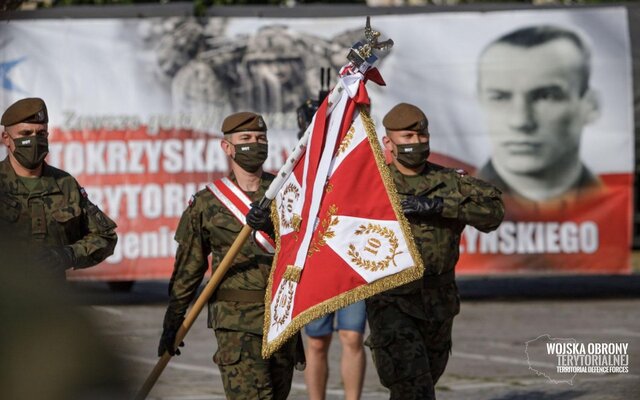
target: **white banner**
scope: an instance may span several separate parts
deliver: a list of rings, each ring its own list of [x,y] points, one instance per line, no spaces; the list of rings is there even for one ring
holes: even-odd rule
[[[191,191],[227,173],[228,165],[219,148],[221,121],[230,112],[248,110],[263,113],[269,129],[270,145],[269,170],[277,170],[296,141],[296,108],[320,90],[320,67],[331,67],[335,71],[344,64],[349,46],[361,38],[365,17],[325,18],[242,18],[188,19],[184,18],[23,20],[0,24],[0,109],[23,97],[41,96],[49,107],[51,151],[49,162],[73,173],[101,207],[118,221],[121,240],[112,262],[121,268],[87,270],[83,273],[106,276],[169,276],[173,249],[170,238]],[[622,271],[628,268],[632,176],[634,163],[632,75],[627,15],[624,7],[578,9],[443,13],[373,16],[372,26],[397,43],[389,54],[381,56],[379,68],[388,86],[371,88],[372,116],[382,136],[382,118],[393,105],[404,101],[421,107],[430,120],[432,161],[476,171],[487,180],[495,179],[518,205],[545,209],[548,205],[574,208],[566,193],[582,199],[581,184],[607,188],[615,199],[597,215],[616,209],[612,230],[625,233],[610,243],[599,242],[604,235],[600,218],[566,214],[578,224],[591,221],[596,227],[597,249],[623,255],[606,265],[582,260],[571,269]],[[551,220],[560,225],[566,221],[540,214],[514,213],[511,221]],[[460,272],[503,271],[486,263],[474,269],[463,256]],[[462,251],[483,247],[479,240],[463,246]],[[474,232],[466,234],[467,241],[477,237]],[[556,268],[553,261],[542,269]],[[575,96],[571,84],[580,88]]]

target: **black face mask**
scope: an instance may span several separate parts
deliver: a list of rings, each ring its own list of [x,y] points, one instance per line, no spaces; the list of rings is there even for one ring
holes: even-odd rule
[[[267,158],[268,154],[268,145],[265,143],[247,143],[245,144],[235,144],[235,154],[234,161],[242,168],[246,171],[252,173],[257,171],[263,164]]]
[[[396,158],[403,166],[414,169],[425,165],[430,154],[430,148],[429,143],[414,143],[410,144],[397,144],[397,153]]]
[[[12,137],[15,147],[13,154],[16,160],[24,167],[31,170],[38,168],[43,162],[49,151],[48,144],[48,139],[44,136],[30,136],[14,139]]]

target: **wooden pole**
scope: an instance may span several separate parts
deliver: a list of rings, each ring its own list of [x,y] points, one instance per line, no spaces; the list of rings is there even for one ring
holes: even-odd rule
[[[235,258],[249,237],[252,231],[251,227],[245,225],[238,235],[218,267],[214,272],[209,281],[193,305],[188,311],[182,324],[177,332],[174,347],[175,349],[182,342],[189,330],[208,301],[233,263]],[[135,400],[144,400],[147,396],[153,387],[166,366],[172,357],[166,350],[165,352],[159,359],[135,397]]]

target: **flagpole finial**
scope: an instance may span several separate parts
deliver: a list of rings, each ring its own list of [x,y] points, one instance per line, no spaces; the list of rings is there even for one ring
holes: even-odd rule
[[[388,51],[392,47],[394,43],[392,39],[388,39],[383,42],[378,42],[381,33],[372,29],[370,23],[370,17],[367,16],[364,32],[365,39],[365,43],[358,41],[352,47],[347,57],[350,62],[362,73],[364,73],[371,68],[378,58],[374,53],[374,50]]]

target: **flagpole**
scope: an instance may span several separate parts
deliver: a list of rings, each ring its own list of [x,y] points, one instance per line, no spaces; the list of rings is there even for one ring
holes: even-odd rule
[[[221,281],[228,271],[240,250],[252,232],[251,226],[245,225],[236,238],[220,264],[215,270],[210,279],[192,306],[187,313],[183,322],[176,334],[174,349],[181,343],[204,307],[217,288]],[[294,167],[306,148],[313,123],[307,129],[267,190],[259,203],[261,207],[268,207],[292,172]],[[172,357],[166,350],[156,364],[135,396],[135,400],[144,400],[148,395]],[[344,90],[340,81],[328,97],[328,105],[327,116],[331,113],[343,94]]]

